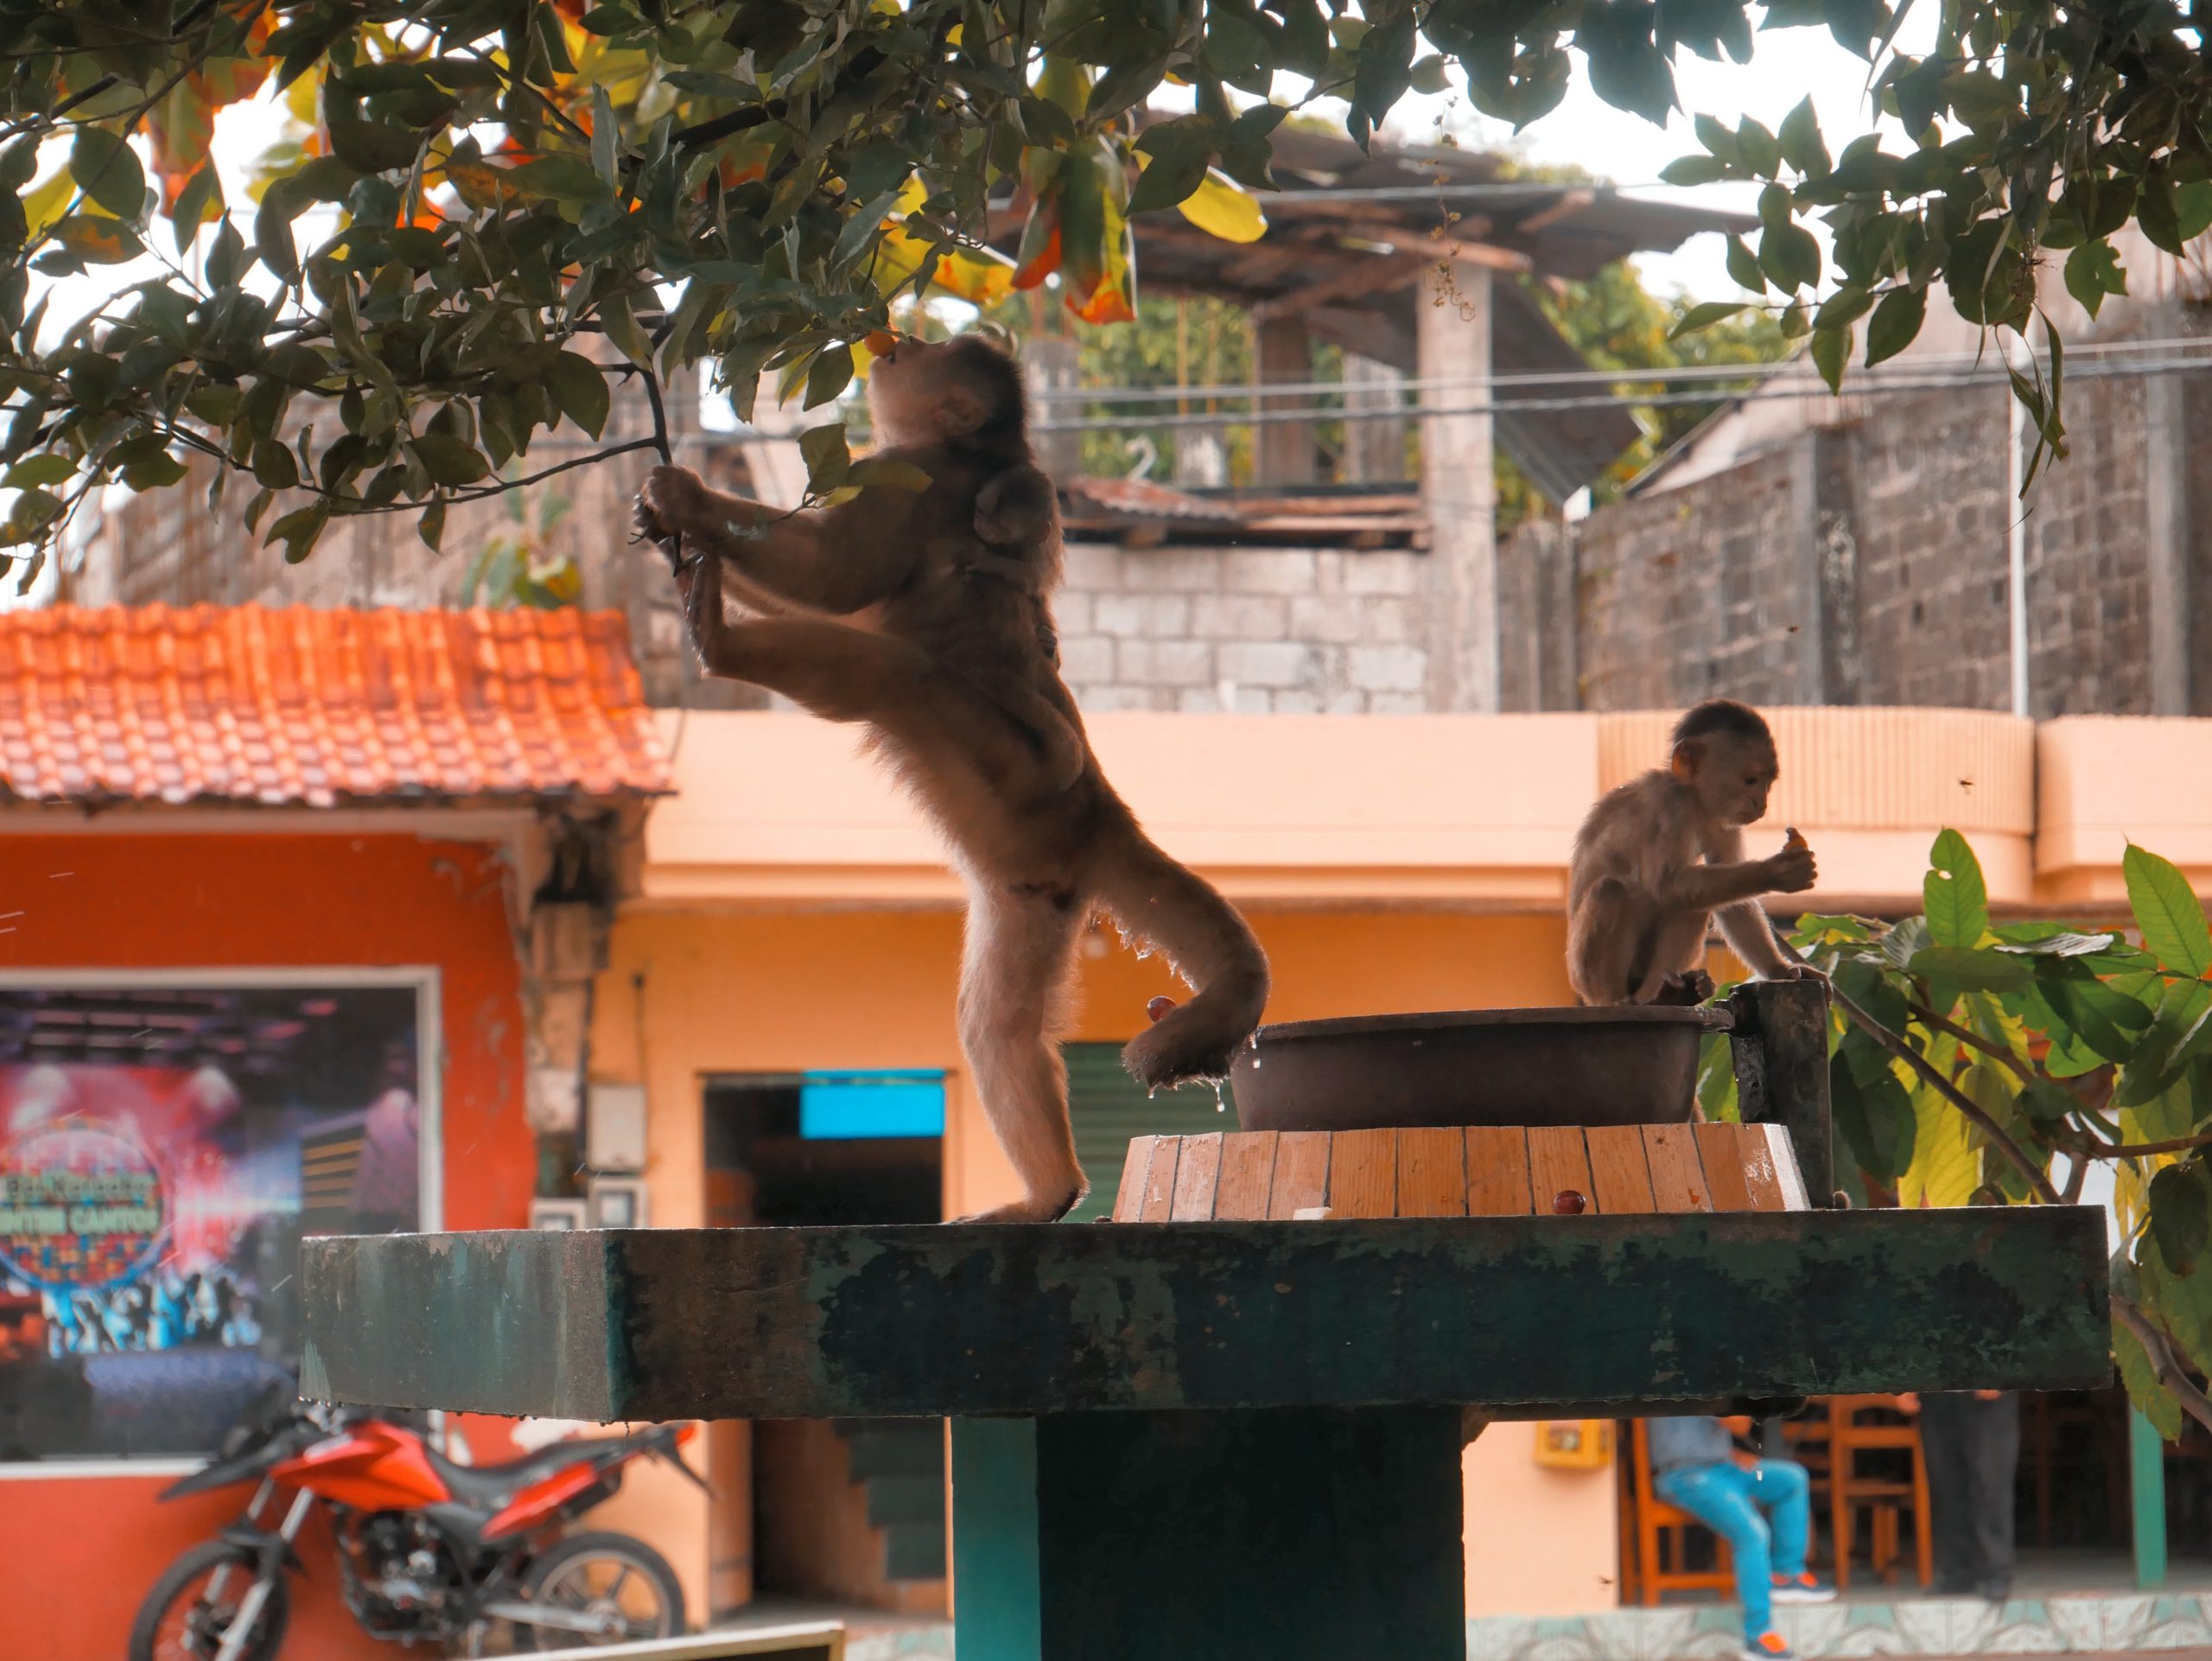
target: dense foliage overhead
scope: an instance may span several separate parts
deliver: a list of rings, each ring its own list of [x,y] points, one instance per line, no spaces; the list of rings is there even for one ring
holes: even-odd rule
[[[2077,8],[1948,0],[1929,56],[1891,52],[1900,16],[1882,0],[0,0],[7,105],[0,139],[0,365],[12,413],[0,452],[15,498],[6,542],[41,549],[76,504],[108,480],[148,489],[179,480],[188,450],[211,455],[284,511],[268,531],[302,557],[331,515],[417,508],[434,542],[448,499],[503,487],[537,436],[565,423],[596,437],[609,410],[609,371],[658,380],[709,360],[744,407],[766,368],[811,404],[846,386],[899,299],[933,287],[984,303],[1051,277],[1078,317],[1103,323],[1134,315],[1132,213],[1173,207],[1228,235],[1249,234],[1284,101],[1332,98],[1363,143],[1410,89],[1442,90],[1455,65],[1474,108],[1520,125],[1543,119],[1580,73],[1601,97],[1658,122],[1674,108],[1676,54],[1752,56],[1757,29],[1818,24],[1873,63],[1872,94],[1915,137],[1895,154],[1862,136],[1833,151],[1804,107],[1779,130],[1700,120],[1704,152],[1676,165],[1680,180],[1761,180],[1764,230],[1733,250],[1731,267],[1801,329],[1833,379],[1863,331],[1869,361],[1911,340],[1936,277],[1972,318],[2024,325],[2042,251],[2064,249],[2069,283],[2091,306],[2125,283],[2106,238],[2131,218],[2170,250],[2212,220],[2206,65],[2180,11],[2159,0]],[[254,98],[278,99],[292,126],[258,166],[250,200],[227,200],[207,155],[217,111]],[[1138,128],[1134,114],[1166,83],[1187,88],[1193,112]],[[990,200],[1027,220],[1011,258],[984,247]],[[2055,445],[2056,388],[2020,384]],[[1834,270],[1798,220],[1817,211],[1835,230]],[[119,289],[87,316],[83,275]]]

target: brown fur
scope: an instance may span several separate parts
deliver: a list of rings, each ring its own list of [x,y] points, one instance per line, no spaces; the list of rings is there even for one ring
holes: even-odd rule
[[[1611,791],[1594,806],[1578,833],[1570,869],[1567,972],[1577,996],[1588,1004],[1696,1002],[1711,995],[1712,983],[1702,968],[1707,935],[1716,914],[1723,936],[1758,977],[1789,979],[1813,972],[1784,955],[1757,896],[1808,889],[1817,877],[1813,854],[1799,842],[1764,860],[1745,860],[1741,827],[1762,818],[1778,769],[1774,742],[1764,720],[1743,705],[1716,699],[1688,712],[1675,729],[1671,762]]]
[[[1024,1200],[988,1214],[995,1220],[1048,1220],[1065,1214],[1085,1192],[1069,1127],[1065,1075],[1058,1050],[1076,939],[1096,907],[1161,950],[1198,994],[1126,1046],[1124,1064],[1152,1088],[1221,1075],[1258,1023],[1269,984],[1266,958],[1242,918],[1212,888],[1153,845],[1103,775],[1058,666],[1047,600],[1060,576],[1062,550],[1052,486],[1035,467],[1024,430],[1019,370],[1002,352],[972,338],[938,346],[906,341],[873,367],[869,400],[887,455],[914,464],[931,480],[919,495],[879,486],[838,506],[784,516],[707,488],[688,469],[657,468],[639,499],[643,531],[700,557],[677,570],[695,642],[709,672],[772,688],[829,720],[867,723],[873,743],[943,833],[970,896],[958,1009],[962,1041],[993,1128],[1025,1186]],[[724,579],[760,617],[733,622],[723,615]]]

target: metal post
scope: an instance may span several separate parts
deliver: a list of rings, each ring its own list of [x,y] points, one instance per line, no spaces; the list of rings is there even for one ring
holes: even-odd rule
[[[2145,1415],[2131,1407],[2129,1413],[2133,1554],[2138,1589],[2149,1590],[2163,1587],[2168,1575],[2163,1457],[2164,1440]]]

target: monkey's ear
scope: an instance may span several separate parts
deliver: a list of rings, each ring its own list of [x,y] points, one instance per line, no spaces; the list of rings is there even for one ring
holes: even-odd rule
[[[976,432],[982,427],[988,413],[985,401],[976,390],[963,385],[956,385],[944,391],[938,404],[935,423],[942,436],[950,438],[964,437]]]
[[[980,538],[988,544],[1013,544],[1030,542],[1047,533],[1057,506],[1056,491],[1049,477],[1034,467],[1020,467],[995,475],[978,491],[975,513],[976,530]]]
[[[1670,760],[1670,769],[1675,778],[1687,782],[1692,779],[1702,754],[1702,746],[1696,740],[1688,740],[1675,746]]]

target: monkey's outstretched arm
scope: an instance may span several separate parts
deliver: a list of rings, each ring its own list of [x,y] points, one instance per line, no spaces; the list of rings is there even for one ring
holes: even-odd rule
[[[1761,979],[1789,978],[1795,971],[1778,945],[1772,923],[1763,907],[1752,901],[1743,901],[1721,907],[1714,916],[1721,933],[1733,951]]]
[[[1667,911],[1707,911],[1750,900],[1777,888],[1769,861],[1758,860],[1688,866],[1666,875],[1656,888],[1661,909]]]
[[[639,524],[648,535],[677,531],[699,553],[728,561],[742,588],[760,591],[770,602],[835,614],[849,614],[887,597],[906,582],[913,565],[914,538],[899,534],[900,521],[911,510],[912,498],[887,489],[872,490],[834,508],[786,513],[707,487],[688,469],[655,468],[640,495]]]

